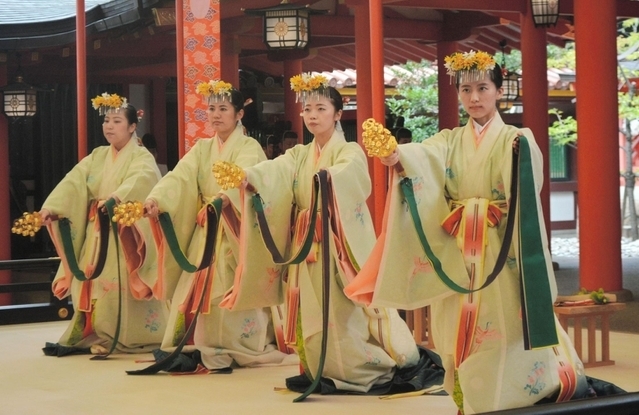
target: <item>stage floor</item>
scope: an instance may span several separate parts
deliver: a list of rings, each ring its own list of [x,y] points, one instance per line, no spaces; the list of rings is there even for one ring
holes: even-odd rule
[[[284,386],[284,378],[298,374],[298,366],[285,366],[236,369],[232,374],[196,375],[177,376],[166,374],[151,376],[127,376],[124,371],[144,367],[149,363],[135,363],[136,359],[149,359],[151,355],[115,355],[107,361],[92,361],[85,355],[56,358],[44,356],[41,351],[46,341],[57,341],[69,322],[61,322],[0,326],[0,414],[14,415],[65,414],[102,414],[125,415],[131,414],[176,415],[222,414],[229,415],[242,414],[279,415],[298,414],[311,415],[346,414],[350,415],[403,414],[456,415],[456,409],[450,396],[429,396],[407,397],[387,400],[372,396],[327,396],[313,395],[302,403],[291,403],[298,393],[274,391]],[[617,362],[612,366],[587,369],[587,375],[611,382],[628,391],[639,391],[639,335],[611,332],[611,358]]]

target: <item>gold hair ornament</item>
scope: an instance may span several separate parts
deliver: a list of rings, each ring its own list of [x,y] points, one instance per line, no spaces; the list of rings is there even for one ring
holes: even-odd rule
[[[99,115],[103,116],[110,112],[118,113],[122,109],[126,109],[128,105],[127,99],[116,94],[109,94],[105,92],[102,94],[97,96],[91,100],[94,109],[98,110]]]
[[[451,83],[454,77],[457,83],[478,81],[484,79],[495,67],[496,63],[493,57],[489,54],[485,52],[472,50],[468,52],[457,52],[444,58],[444,65],[451,80]]]
[[[231,92],[234,88],[231,84],[221,80],[209,80],[211,81],[199,83],[196,87],[196,92],[203,96],[204,102],[208,104],[217,103],[226,100],[231,103]]]
[[[319,99],[320,95],[328,97],[328,89],[329,85],[328,80],[324,75],[320,74],[314,75],[311,73],[301,73],[301,74],[293,76],[290,80],[291,89],[296,93],[296,102],[301,102],[305,103],[309,98]]]

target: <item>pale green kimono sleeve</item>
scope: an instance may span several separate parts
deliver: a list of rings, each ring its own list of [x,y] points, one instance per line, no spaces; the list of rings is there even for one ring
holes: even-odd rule
[[[266,160],[266,157],[260,145],[255,139],[248,137],[242,137],[243,139],[241,146],[236,145],[237,149],[231,156],[231,161],[238,166],[245,169]],[[239,211],[239,203],[240,199],[239,190],[235,189],[231,189],[223,193],[225,193],[236,210]]]
[[[147,197],[150,191],[158,182],[160,176],[158,168],[152,155],[140,148],[134,153],[128,166],[126,174],[123,180],[112,194],[119,202],[138,201],[143,202]]]
[[[87,211],[91,196],[87,184],[94,159],[94,152],[81,160],[58,184],[49,195],[43,204],[42,209],[47,209],[53,214],[66,218],[70,221],[71,233],[74,255],[79,258],[85,240],[87,223]],[[65,265],[67,260],[62,245],[57,241],[61,241],[61,236],[57,222],[53,222],[48,228],[62,262],[57,272],[52,285],[54,294],[59,298],[67,297],[70,293],[69,287],[73,276]],[[57,290],[57,286],[66,288]]]
[[[85,232],[87,217],[87,210],[90,199],[89,190],[87,186],[87,182],[93,161],[93,153],[83,159],[68,172],[65,176],[52,191],[42,205],[42,209],[47,209],[53,214],[68,218],[71,222],[73,233],[74,248],[76,255],[79,255]]]
[[[278,305],[284,303],[284,283],[282,279],[283,267],[275,263],[270,253],[264,244],[251,198],[253,194],[243,189],[240,193],[240,205],[241,209],[240,248],[238,263],[235,274],[233,289],[226,296],[221,306],[234,310],[244,310]],[[290,254],[290,241],[291,209],[294,201],[293,188],[295,181],[295,167],[300,156],[300,150],[305,151],[304,147],[300,146],[275,159],[263,162],[246,169],[247,179],[257,190],[262,201],[266,218],[277,249],[286,257]]]
[[[371,256],[347,291],[348,296],[354,300],[373,305],[404,309],[417,309],[456,293],[441,281],[425,254],[400,186],[401,178],[392,170],[382,229]],[[446,159],[447,155],[446,140],[449,131],[445,130],[422,143],[406,144],[398,147],[401,162],[407,175],[411,180],[421,224],[431,248],[442,264],[444,272],[457,284],[465,288],[469,285],[463,259],[455,240],[442,229],[441,223],[450,211],[445,196]]]
[[[342,147],[332,165],[326,168],[330,175],[330,181],[333,195],[335,218],[339,229],[334,229],[338,234],[333,249],[335,249],[334,255],[339,268],[340,281],[342,288],[355,277],[355,274],[366,261],[373,247],[376,237],[372,220],[366,201],[371,191],[371,183],[365,154],[357,143],[347,143]]]
[[[171,219],[179,245],[185,253],[191,241],[196,225],[196,218],[200,201],[198,181],[200,151],[201,153],[201,143],[199,140],[194,147],[183,157],[173,170],[161,179],[147,197],[156,201],[160,211],[168,213]],[[159,266],[163,271],[158,276],[161,280],[162,292],[158,294],[163,298],[171,298],[182,270],[170,251],[166,249],[163,258],[158,259],[163,262]]]

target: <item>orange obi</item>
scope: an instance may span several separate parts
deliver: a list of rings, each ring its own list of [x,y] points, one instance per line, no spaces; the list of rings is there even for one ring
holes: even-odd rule
[[[476,199],[475,202],[481,199],[483,198],[471,198],[460,201],[450,200],[449,205],[451,211],[442,222],[441,225],[447,233],[453,236],[457,236],[462,226],[466,208],[470,201]],[[508,206],[506,201],[495,200],[493,201],[488,201],[487,207],[484,218],[487,222],[488,226],[493,227],[497,226],[506,212]],[[473,206],[478,206],[474,202]]]
[[[299,212],[295,225],[294,238],[295,247],[299,247],[304,243],[303,239],[306,233],[306,229],[310,226],[310,209],[306,209]],[[318,211],[314,230],[310,230],[313,234],[313,245],[306,259],[307,262],[317,262],[318,255],[319,243],[322,239],[322,227],[321,212]]]

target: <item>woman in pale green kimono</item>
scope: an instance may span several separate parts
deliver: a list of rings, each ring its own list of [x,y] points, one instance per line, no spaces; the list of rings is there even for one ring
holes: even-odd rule
[[[484,412],[531,405],[545,398],[551,401],[560,401],[583,396],[587,388],[584,368],[565,332],[557,322],[552,309],[556,286],[546,238],[539,196],[543,178],[541,153],[529,128],[521,130],[503,123],[495,104],[502,94],[502,72],[489,54],[472,52],[447,58],[447,65],[456,82],[460,99],[471,118],[466,126],[445,130],[419,143],[399,145],[394,153],[381,161],[390,167],[399,161],[411,181],[421,226],[414,222],[400,187],[401,178],[396,172],[392,176],[382,232],[370,260],[346,291],[349,297],[362,302],[411,309],[431,305],[432,337],[446,369],[445,389],[452,396],[462,413]],[[515,225],[511,244],[506,236],[508,220],[518,225],[523,224],[523,213],[532,210],[529,222],[535,226],[526,230]],[[493,283],[481,290],[495,267],[503,244],[505,265]],[[518,181],[512,179],[513,151],[520,153],[522,172]],[[527,247],[536,240],[537,268],[530,271],[526,263],[535,259]],[[523,305],[520,299],[520,270],[526,280],[535,280],[524,288],[526,299]],[[524,150],[531,158],[532,175],[523,176]],[[434,255],[428,256],[416,228],[421,228]],[[519,199],[512,194],[512,180],[519,186]],[[515,215],[507,209],[516,200],[519,207]],[[452,281],[445,282],[441,275],[447,275]],[[462,292],[452,289],[455,284]],[[526,324],[524,333],[522,318]]]
[[[278,349],[275,339],[270,309],[263,308],[234,312],[217,307],[224,294],[232,285],[237,261],[237,228],[240,217],[223,217],[217,236],[215,256],[211,265],[194,273],[181,270],[168,249],[161,256],[159,269],[161,289],[168,298],[172,298],[170,315],[161,348],[165,351],[173,351],[181,342],[196,313],[202,295],[204,300],[191,338],[187,339],[183,352],[195,358],[194,363],[202,363],[207,369],[221,369],[235,365],[246,366],[281,363],[292,357]],[[215,132],[212,138],[198,140],[171,172],[162,178],[149,195],[145,205],[148,215],[153,219],[161,211],[169,214],[180,245],[191,263],[197,263],[201,258],[205,243],[207,227],[204,226],[205,204],[211,201],[221,190],[213,176],[212,165],[221,160],[232,162],[247,168],[266,158],[258,141],[245,135],[240,121],[244,113],[244,100],[241,93],[224,81],[212,81],[198,85],[198,91],[204,94],[209,122]],[[227,195],[235,206],[239,200],[239,191]],[[170,370],[191,370],[181,366]],[[158,243],[165,244],[163,238]]]
[[[397,368],[408,368],[417,365],[420,357],[412,335],[396,310],[382,308],[368,309],[355,304],[344,295],[343,288],[356,273],[369,254],[375,239],[375,234],[366,202],[371,186],[365,154],[357,143],[346,141],[339,122],[342,112],[342,98],[336,89],[323,85],[322,80],[306,74],[292,78],[291,82],[295,89],[295,79],[311,86],[302,94],[304,123],[314,137],[310,144],[293,146],[278,158],[245,169],[247,182],[258,190],[264,209],[264,213],[278,250],[288,256],[299,250],[309,228],[313,242],[310,252],[299,264],[284,266],[276,261],[265,246],[250,197],[243,188],[241,210],[243,217],[240,240],[240,264],[233,289],[221,306],[236,309],[286,303],[287,317],[284,338],[299,354],[304,373],[310,379],[318,379],[323,336],[322,299],[322,238],[329,238],[330,256],[327,272],[330,279],[330,307],[328,313],[327,345],[322,374],[323,380],[317,389],[324,393],[343,391],[364,393],[392,380]],[[314,228],[312,216],[313,177],[322,170],[328,171],[330,185],[329,210],[330,229],[328,235],[322,235],[320,213]],[[287,380],[287,387],[296,390],[304,390],[304,376]]]
[[[40,214],[48,228],[62,262],[53,282],[53,292],[59,299],[71,295],[74,311],[71,323],[57,345],[48,343],[44,353],[55,355],[81,351],[102,354],[113,350],[136,353],[147,352],[157,347],[164,332],[168,308],[165,302],[154,298],[155,277],[154,266],[156,260],[155,251],[144,243],[151,238],[149,223],[139,223],[132,227],[118,226],[119,243],[117,247],[109,220],[101,226],[99,218],[103,213],[105,201],[112,199],[116,202],[143,200],[161,177],[153,157],[138,141],[135,130],[138,121],[135,108],[116,95],[104,94],[93,99],[94,105],[104,117],[103,132],[109,144],[95,149],[72,169],[53,190],[44,203]],[[60,221],[51,221],[56,215],[69,221],[73,252],[66,251],[63,246]],[[96,276],[99,256],[100,229],[108,235],[108,247],[102,272]],[[69,264],[76,261],[80,272],[74,273]],[[93,278],[82,282],[76,274],[83,278]]]

